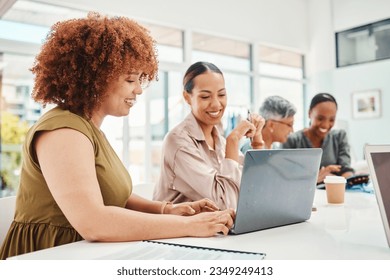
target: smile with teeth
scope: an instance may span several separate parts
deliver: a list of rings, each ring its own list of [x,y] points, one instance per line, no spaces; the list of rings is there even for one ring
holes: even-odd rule
[[[220,113],[222,111],[218,110],[220,111],[208,112],[209,115],[213,117],[217,117]]]
[[[321,133],[325,133],[329,130],[324,128],[323,128],[319,128],[319,130]]]
[[[131,98],[127,98],[123,101],[127,104],[133,106],[136,102],[136,100]]]

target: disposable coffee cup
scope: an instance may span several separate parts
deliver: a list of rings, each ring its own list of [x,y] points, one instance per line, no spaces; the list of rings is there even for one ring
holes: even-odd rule
[[[345,190],[346,184],[346,180],[344,177],[340,176],[326,176],[325,180],[324,180],[327,197],[327,200],[329,204],[340,204],[344,203]]]

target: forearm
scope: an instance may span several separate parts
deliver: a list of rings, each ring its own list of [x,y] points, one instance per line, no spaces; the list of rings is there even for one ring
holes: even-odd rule
[[[251,143],[252,150],[253,149],[264,149],[265,147],[266,146],[264,141],[262,140],[257,141],[253,140]],[[269,145],[270,147],[269,148],[272,146],[270,145]]]
[[[236,161],[237,163],[239,160],[239,142],[240,140],[238,136],[233,133],[232,133],[227,137],[226,141],[225,158],[231,159]]]
[[[256,134],[251,140],[251,142],[250,144],[253,150],[254,149],[263,149],[265,146],[265,141],[264,141],[261,133]]]
[[[129,209],[142,212],[149,213],[153,213],[157,214],[161,213],[162,202],[158,201],[153,201],[145,199],[141,197],[136,194],[132,193],[128,200],[126,204],[126,208]]]
[[[86,240],[93,241],[109,241],[111,242],[132,241],[165,238],[172,238],[190,235],[186,217],[174,215],[160,215],[138,212],[131,210],[113,206],[106,206],[94,215],[85,220],[81,228],[75,228]]]

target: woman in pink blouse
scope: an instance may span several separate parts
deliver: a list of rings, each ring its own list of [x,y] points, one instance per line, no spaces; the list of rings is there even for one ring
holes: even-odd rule
[[[221,209],[236,208],[241,176],[243,155],[239,152],[239,142],[242,137],[250,137],[252,141],[252,147],[256,149],[262,148],[264,144],[262,137],[261,130],[264,125],[264,119],[256,114],[251,114],[250,120],[242,120],[225,139],[219,128],[227,103],[227,95],[223,73],[214,64],[206,62],[197,62],[189,67],[185,74],[183,81],[184,89],[182,95],[191,108],[191,113],[178,125],[169,132],[164,139],[160,177],[156,185],[153,199],[170,201],[174,203],[197,200],[203,198],[208,198],[215,202]]]

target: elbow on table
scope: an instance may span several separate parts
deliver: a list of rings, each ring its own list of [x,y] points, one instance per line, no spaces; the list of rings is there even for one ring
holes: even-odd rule
[[[96,242],[111,241],[109,237],[109,233],[107,232],[107,228],[104,226],[97,225],[91,224],[85,224],[81,225],[74,225],[74,227],[84,240],[92,242]]]
[[[83,239],[90,242],[104,242],[117,241],[113,239],[113,237],[108,234],[102,232],[86,231],[82,231],[84,232],[79,232]]]
[[[83,239],[90,242],[94,242],[103,241],[103,239],[100,235],[97,230],[94,230],[90,228],[89,229],[85,228],[81,229],[79,229],[77,230],[80,235],[81,235]]]

